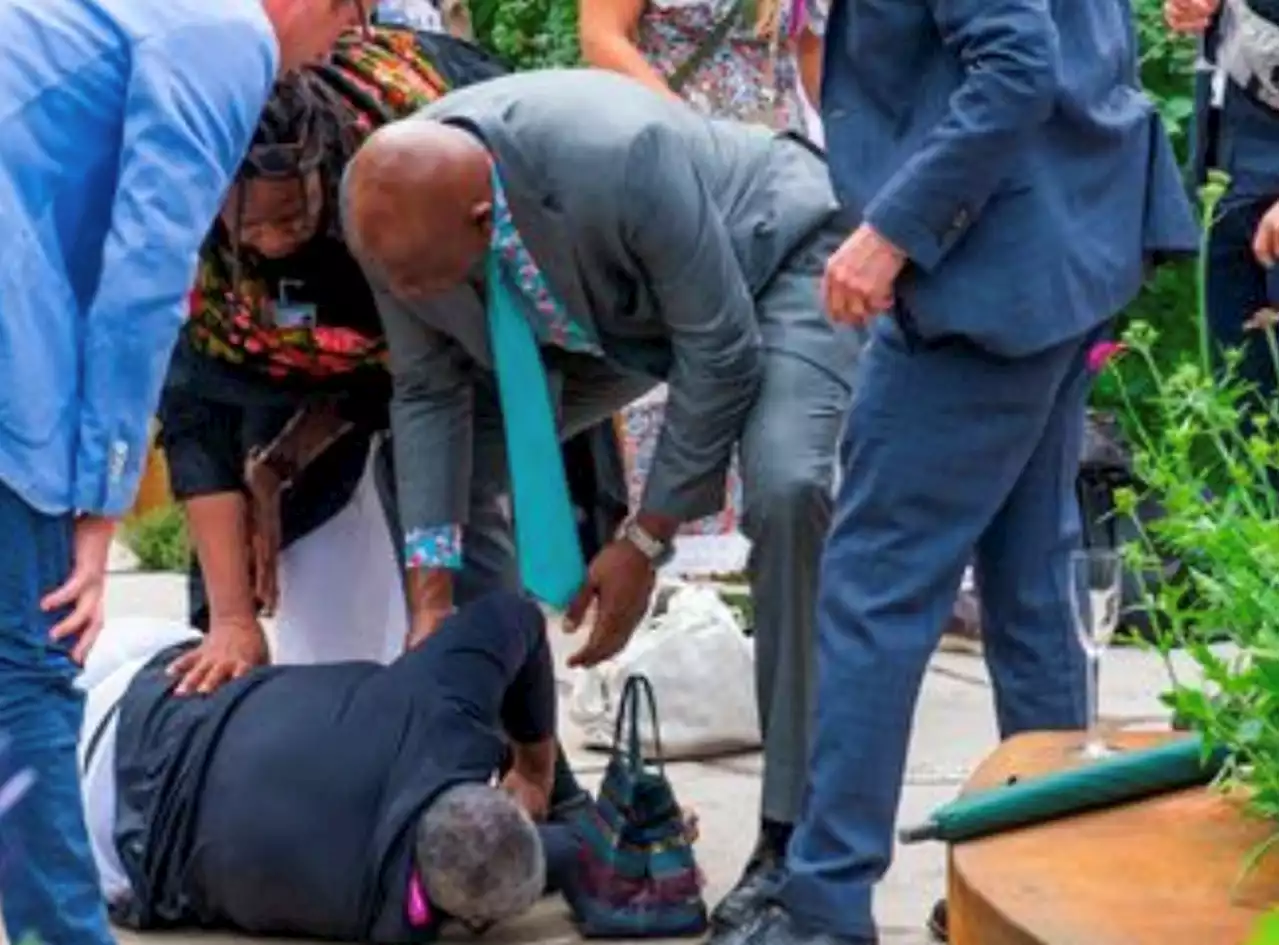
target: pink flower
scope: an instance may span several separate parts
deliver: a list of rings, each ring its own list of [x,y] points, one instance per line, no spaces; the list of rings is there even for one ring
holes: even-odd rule
[[[1094,373],[1100,373],[1114,359],[1124,354],[1127,350],[1127,345],[1121,342],[1107,341],[1102,341],[1093,345],[1087,353],[1087,365],[1089,370]]]

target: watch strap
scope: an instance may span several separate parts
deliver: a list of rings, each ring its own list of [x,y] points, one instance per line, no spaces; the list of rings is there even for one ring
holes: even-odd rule
[[[627,541],[639,550],[656,568],[671,560],[674,550],[672,542],[665,542],[652,535],[633,519],[625,522],[620,531],[620,537]]]

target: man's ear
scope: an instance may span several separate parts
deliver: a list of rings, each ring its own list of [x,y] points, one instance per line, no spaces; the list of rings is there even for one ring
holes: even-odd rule
[[[493,206],[491,201],[483,200],[473,205],[470,212],[470,219],[473,225],[484,234],[487,240],[491,234],[493,222]]]

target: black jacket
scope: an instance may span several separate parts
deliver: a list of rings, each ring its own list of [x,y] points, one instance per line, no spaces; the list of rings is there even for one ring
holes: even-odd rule
[[[457,783],[489,781],[507,753],[503,729],[516,741],[535,742],[554,733],[554,678],[541,612],[534,604],[511,594],[497,592],[448,620],[426,644],[386,668],[370,663],[268,667],[253,672],[206,697],[174,698],[163,670],[173,653],[164,654],[138,675],[121,704],[117,749],[117,847],[135,895],[116,910],[116,921],[136,929],[187,926],[230,928],[257,935],[289,935],[382,943],[408,943],[434,938],[440,916],[429,928],[411,928],[405,910],[416,818],[438,793]]]

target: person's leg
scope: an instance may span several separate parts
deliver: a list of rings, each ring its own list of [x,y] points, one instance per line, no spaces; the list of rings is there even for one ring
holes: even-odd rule
[[[813,621],[822,546],[830,524],[836,443],[849,399],[848,382],[805,359],[785,353],[768,352],[764,383],[739,447],[744,490],[743,531],[752,542],[748,568],[753,598],[756,687],[764,754],[759,840],[736,887],[713,910],[712,921],[717,928],[742,927],[765,902],[783,864],[793,827],[799,817],[808,774],[807,761],[811,737],[815,679]]]
[[[59,615],[41,613],[38,601],[67,577],[72,567],[71,516],[46,516],[35,511],[4,485],[0,485],[0,632],[0,732],[9,739],[10,763],[35,774],[38,783],[6,814],[0,835],[6,853],[1,906],[9,942],[20,943],[29,935],[51,945],[107,945],[112,942],[85,826],[77,766],[77,742],[83,714],[83,696],[73,683],[77,670],[65,647],[49,642],[47,634]]]
[[[752,591],[756,689],[764,751],[764,766],[759,839],[739,882],[715,908],[710,919],[718,929],[744,926],[765,902],[781,868],[794,823],[799,816],[807,778],[807,757],[811,738],[815,675],[813,644],[814,603],[822,545],[830,524],[837,443],[865,333],[833,326],[822,311],[820,284],[827,258],[845,235],[833,229],[820,231],[791,256],[756,300],[765,357],[764,382],[745,424],[738,453],[743,489],[742,532],[752,541],[747,566]]]
[[[805,811],[792,839],[780,900],[798,927],[855,939],[874,936],[872,889],[888,867],[914,709],[925,668],[949,613],[968,555],[1013,488],[1041,438],[1061,386],[1083,343],[1071,343],[1023,360],[996,359],[961,341],[926,347],[910,342],[894,322],[881,318],[863,357],[841,448],[842,474],[833,526],[821,564],[817,617],[819,663],[816,722]]]
[[[1070,605],[1069,561],[1071,552],[1080,546],[1082,524],[1075,486],[1082,446],[1085,409],[1091,384],[1082,346],[1079,357],[1062,384],[1040,440],[1017,481],[977,545],[978,579],[984,617],[985,654],[993,682],[1001,738],[1031,730],[1084,728],[1086,722],[1085,659],[1074,630]]]

